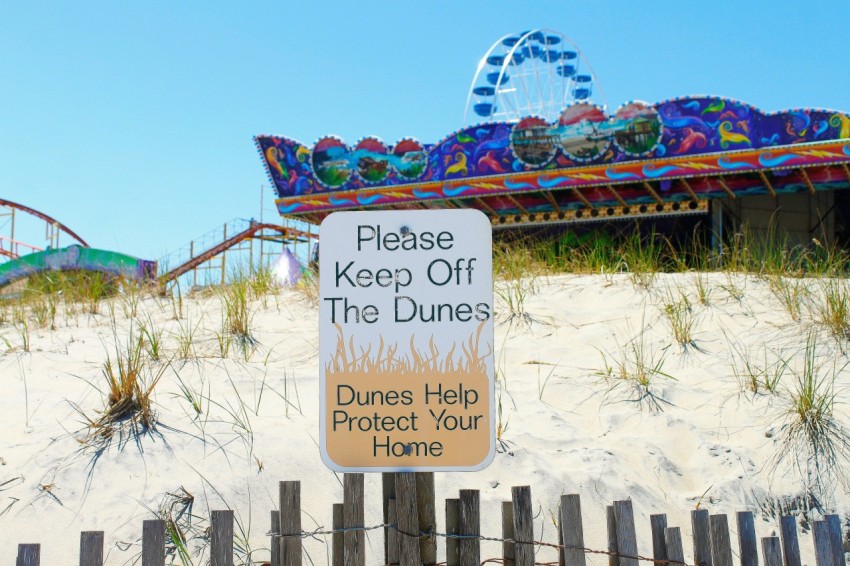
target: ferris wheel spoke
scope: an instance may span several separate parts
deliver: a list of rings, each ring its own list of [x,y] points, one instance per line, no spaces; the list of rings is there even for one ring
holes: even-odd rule
[[[557,111],[557,102],[555,99],[555,85],[556,73],[548,73],[549,77],[549,93],[548,91],[549,99],[549,107],[550,113]],[[550,67],[553,63],[551,60],[551,51],[548,47],[549,44],[547,40],[546,47],[546,60]]]
[[[521,87],[523,96],[526,103],[532,98],[529,95],[528,86],[526,82],[526,73],[521,69],[522,63],[516,66],[520,70],[516,74],[518,86],[515,85],[517,100],[517,115],[515,118],[519,119],[521,114],[524,110],[524,106],[519,102],[520,88]],[[523,56],[521,51],[519,55]],[[520,43],[516,46],[519,47]]]
[[[512,95],[512,97],[504,96],[505,100],[508,101],[513,97],[513,116],[520,112],[520,103],[515,84],[515,76],[513,72],[512,72],[510,77],[511,85],[508,89]],[[510,61],[513,56],[513,51],[509,50],[508,54],[506,56],[505,63],[506,67],[510,65]],[[507,119],[510,119],[509,115]]]
[[[535,83],[537,88],[537,94],[536,101],[539,106],[543,101],[544,96],[542,88],[542,83],[541,74],[538,62],[540,58],[533,56],[533,67]],[[540,107],[540,113],[543,114],[543,109],[544,108]]]

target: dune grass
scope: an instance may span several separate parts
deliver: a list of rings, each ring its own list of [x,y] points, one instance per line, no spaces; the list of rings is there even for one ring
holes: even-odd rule
[[[794,367],[787,365],[794,381],[786,388],[781,418],[783,423],[776,440],[776,450],[772,466],[773,473],[779,472],[781,465],[787,464],[804,483],[806,490],[822,502],[828,500],[837,481],[850,489],[850,430],[846,421],[846,411],[836,411],[838,405],[836,383],[839,375],[846,370],[848,363],[842,364],[832,356],[831,363],[821,361],[816,333],[812,332],[808,335],[801,361]]]
[[[643,235],[636,229],[615,233],[603,230],[585,232],[580,235],[569,231],[556,235],[513,237],[498,239],[498,245],[513,247],[520,246],[530,254],[540,273],[627,273],[632,283],[641,288],[651,287],[657,274],[693,271],[701,272],[714,271],[751,274],[762,277],[781,275],[787,277],[846,277],[850,272],[850,252],[835,245],[826,246],[814,237],[807,245],[795,244],[788,235],[772,228],[758,234],[745,225],[728,234],[718,249],[712,249],[710,243],[697,234],[690,235],[686,242],[678,242],[652,231]],[[494,254],[494,263],[498,264],[501,260],[498,249]]]
[[[217,334],[217,341],[221,357],[227,357],[232,342],[236,343],[240,349],[245,360],[249,359],[255,350],[258,344],[252,333],[252,322],[255,312],[253,301],[259,298],[265,301],[265,297],[276,289],[271,271],[259,268],[255,270],[238,269],[231,273],[228,283],[216,289],[222,308],[221,332]]]
[[[824,326],[832,336],[840,340],[846,341],[850,340],[850,286],[846,280],[837,279],[830,277],[820,279],[818,286],[820,292],[814,295],[815,302],[814,306],[818,322]]]
[[[619,348],[618,352],[612,354],[603,350],[598,350],[602,358],[603,368],[595,372],[596,376],[602,377],[609,386],[609,395],[625,388],[626,401],[634,403],[641,409],[645,408],[652,412],[661,412],[669,402],[661,397],[657,391],[657,383],[659,379],[676,380],[673,376],[663,370],[666,354],[663,350],[659,351],[647,344],[647,335],[649,328],[642,319],[640,331]]]
[[[726,336],[730,349],[730,356],[732,371],[742,393],[763,394],[777,394],[784,374],[788,366],[787,361],[776,354],[764,343],[755,351],[740,343],[736,339]]]
[[[802,319],[803,308],[810,295],[808,284],[805,279],[782,274],[771,274],[769,278],[770,287],[773,292],[793,321],[798,322]]]
[[[683,290],[678,289],[678,296],[674,296],[672,292],[668,291],[667,296],[662,302],[662,311],[670,326],[674,339],[685,353],[690,349],[698,349],[694,337],[695,329],[697,322],[690,299]]]
[[[535,318],[527,309],[527,300],[537,292],[542,269],[540,259],[536,257],[535,248],[538,244],[531,240],[518,239],[507,242],[503,242],[493,247],[494,280],[494,293],[501,301],[506,311],[502,317],[504,322],[510,325],[517,323],[524,325],[529,325],[535,322]]]
[[[140,434],[156,428],[156,413],[154,409],[153,392],[169,365],[161,364],[158,368],[151,364],[150,360],[145,354],[144,341],[142,337],[135,334],[132,327],[127,341],[122,343],[116,336],[113,354],[108,352],[101,369],[105,406],[96,418],[87,417],[91,438],[109,439],[122,424],[129,423],[136,434]]]

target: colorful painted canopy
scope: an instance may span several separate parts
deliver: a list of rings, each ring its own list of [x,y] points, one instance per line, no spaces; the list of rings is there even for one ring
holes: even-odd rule
[[[479,208],[490,216],[494,225],[570,221],[653,214],[704,212],[709,198],[844,188],[850,186],[850,114],[817,109],[797,109],[768,114],[739,101],[715,97],[684,97],[653,104],[629,102],[608,116],[602,108],[583,101],[567,107],[555,123],[531,116],[513,123],[499,122],[470,126],[432,145],[404,138],[391,147],[377,138],[365,138],[352,147],[334,136],[323,137],[311,147],[285,137],[261,135],[254,139],[279,197],[276,201],[280,214],[317,222],[333,210],[365,208],[433,208],[458,206]]]

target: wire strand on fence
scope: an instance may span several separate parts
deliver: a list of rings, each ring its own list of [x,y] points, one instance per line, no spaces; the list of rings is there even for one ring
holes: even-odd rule
[[[277,535],[278,533],[269,532],[266,534],[284,537],[315,538],[319,536],[350,532],[361,532],[370,531],[382,528],[392,528],[401,535],[408,537],[423,538],[438,537],[462,540],[476,539],[482,541],[508,543],[519,545],[527,545],[547,547],[559,550],[580,550],[585,553],[650,562],[680,566],[694,566],[685,562],[666,559],[659,559],[638,555],[622,554],[614,551],[593,549],[576,545],[569,545],[553,543],[542,541],[517,541],[511,538],[491,537],[480,535],[469,535],[445,533],[441,533],[434,531],[420,531],[419,534],[410,533],[400,530],[396,523],[384,523],[368,527],[345,527],[328,530],[318,528],[312,531],[302,531],[298,533]],[[501,558],[489,558],[484,560],[479,564],[496,563],[504,562]],[[546,566],[559,563],[555,562],[534,562],[538,566]]]

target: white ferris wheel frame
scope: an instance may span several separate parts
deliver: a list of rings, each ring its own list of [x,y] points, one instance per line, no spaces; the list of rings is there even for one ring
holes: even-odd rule
[[[575,43],[563,34],[555,30],[541,28],[522,33],[504,55],[504,60],[499,68],[499,74],[493,91],[491,113],[486,116],[475,115],[476,121],[485,123],[502,120],[512,123],[529,116],[537,116],[553,122],[566,105],[576,100],[572,93],[577,83],[574,78],[579,74],[580,65],[584,65],[587,71],[582,74],[590,74],[593,95],[598,91],[603,106],[605,106],[604,94],[597,81],[595,72],[589,62]],[[545,49],[546,57],[545,65],[535,56],[526,57],[520,65],[511,65],[515,52],[530,44],[530,38],[538,34],[558,36],[562,43],[571,46],[577,55],[575,72],[569,77],[558,75],[553,64],[558,62],[549,59],[549,49]],[[477,69],[469,89],[464,116],[464,125],[471,125],[470,112],[474,97],[480,97],[473,92],[479,82],[482,73],[496,67],[486,61],[493,55],[502,55],[505,40],[518,34],[507,34],[496,41],[479,61]],[[528,72],[508,73],[508,69],[516,69],[529,61],[533,64]],[[548,74],[548,95],[541,81],[546,78]],[[529,85],[525,78],[533,76],[536,84]],[[520,103],[519,88],[525,97],[525,103]],[[505,74],[509,76],[510,84],[502,84]],[[591,97],[581,101],[592,103]],[[556,82],[560,82],[561,90],[556,88]],[[519,79],[520,85],[515,85],[515,78]],[[548,42],[541,42],[541,46],[548,46]],[[501,108],[496,105],[504,100]]]

